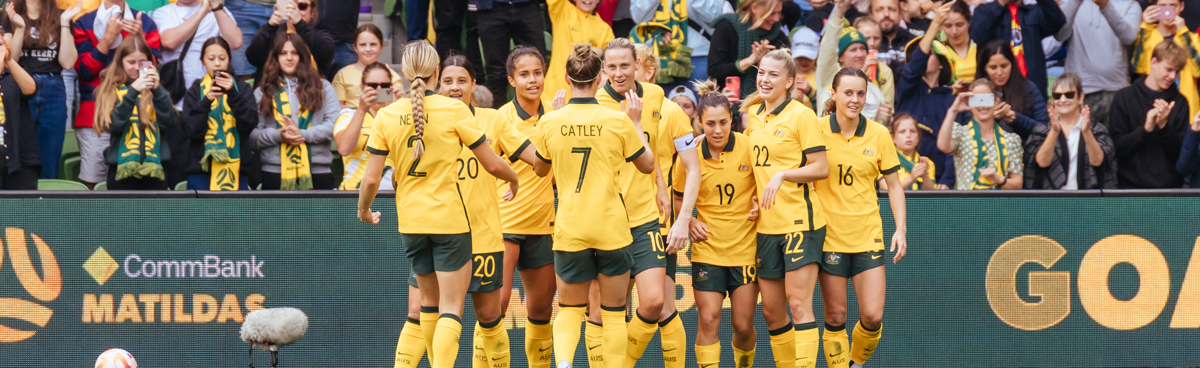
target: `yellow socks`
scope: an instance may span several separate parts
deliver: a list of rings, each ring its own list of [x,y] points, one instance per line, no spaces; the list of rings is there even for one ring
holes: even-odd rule
[[[604,335],[602,325],[589,320],[585,324],[585,344],[588,361],[588,366],[592,368],[605,368],[604,359],[603,339]]]
[[[602,306],[602,310],[601,314],[603,326],[603,353],[605,365],[609,368],[620,368],[627,351],[628,335],[628,329],[626,323],[626,308],[623,304],[622,306],[610,308]]]
[[[771,350],[774,357],[776,368],[796,368],[796,348],[795,339],[796,335],[793,331],[793,325],[789,322],[786,326],[773,330],[769,331],[770,337]]]
[[[643,354],[648,344],[658,329],[657,321],[649,320],[634,312],[635,317],[628,324],[628,337],[625,358],[621,361],[625,362],[624,367],[633,367]]]
[[[850,359],[855,363],[861,365],[865,363],[865,361],[871,357],[878,344],[881,337],[881,325],[877,330],[871,331],[863,327],[861,321],[857,323],[853,332],[854,338],[854,343],[851,348]]]
[[[826,324],[826,328],[822,335],[823,345],[828,368],[849,368],[849,340],[844,325],[834,326]]]
[[[816,321],[812,322],[804,323],[795,326],[795,340],[796,368],[816,368],[816,363],[820,345],[820,336],[816,326]]]
[[[510,353],[509,336],[507,331],[501,323],[505,317],[501,316],[492,322],[477,324],[477,328],[481,337],[480,340],[487,359],[488,359],[486,367],[495,368],[508,368],[511,360]]]
[[[488,368],[488,356],[485,350],[480,326],[478,321],[474,327],[472,342],[473,347],[472,356],[472,368]]]
[[[698,345],[695,346],[696,361],[699,368],[715,368],[720,366],[721,344],[718,342],[713,344],[704,346]]]
[[[580,325],[584,319],[584,311],[587,305],[569,306],[560,304],[559,311],[554,321],[552,329],[553,333],[553,343],[554,357],[558,363],[565,362],[572,362],[580,339]]]
[[[453,368],[456,360],[459,347],[459,341],[462,329],[460,317],[450,314],[442,314],[437,323],[436,332],[433,339],[433,349],[431,354],[434,358],[431,362],[432,368]]]
[[[423,337],[425,349],[428,356],[428,360],[432,364],[435,352],[433,348],[434,336],[436,332],[439,318],[439,310],[437,306],[422,306],[420,313],[420,322],[423,327],[421,330]]]
[[[543,321],[527,319],[525,326],[525,349],[529,368],[549,368],[552,362],[551,358],[553,343],[553,335],[550,320]]]
[[[661,342],[663,353],[665,367],[670,368],[683,368],[686,360],[686,350],[687,338],[686,333],[681,321],[678,317],[678,312],[674,312],[670,317],[659,323],[659,327],[661,334]]]
[[[395,355],[395,368],[415,368],[424,354],[426,349],[420,321],[409,317],[403,328],[399,337]]]
[[[755,349],[750,349],[746,351],[741,350],[735,346],[733,346],[736,368],[749,368],[753,366],[755,354]]]

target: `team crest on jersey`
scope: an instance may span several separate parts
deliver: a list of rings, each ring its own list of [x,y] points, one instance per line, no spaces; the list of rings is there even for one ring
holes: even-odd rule
[[[779,136],[784,136],[785,134],[784,132],[780,130],[776,130],[774,133],[774,135]]]
[[[748,165],[741,165],[738,167],[738,171],[745,171],[750,170],[750,166]]]
[[[827,258],[825,263],[829,265],[838,265],[840,262],[841,255],[838,253],[832,253],[828,254],[826,258]]]
[[[696,281],[704,281],[708,279],[708,271],[705,269],[701,269],[698,274]]]
[[[655,111],[652,112],[652,117],[656,119],[659,118],[660,118],[660,111],[655,110]]]
[[[875,153],[875,151],[868,149],[864,149],[862,153],[865,155],[874,155]]]

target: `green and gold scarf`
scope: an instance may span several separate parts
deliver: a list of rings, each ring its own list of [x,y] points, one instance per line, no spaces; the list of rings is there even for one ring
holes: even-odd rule
[[[236,126],[236,120],[231,113],[231,109],[228,103],[228,95],[224,95],[213,101],[208,116],[208,129],[205,135],[204,152],[200,162],[203,170],[210,173],[210,191],[234,191],[238,190],[240,179],[240,138]],[[201,93],[207,96],[213,85],[213,80],[210,74],[206,74],[201,83]],[[212,168],[210,172],[210,163]]]
[[[906,157],[902,151],[897,150],[899,161],[901,166],[906,173],[911,175],[915,166],[920,160],[921,156],[915,151],[912,158]],[[908,187],[904,189],[909,190],[920,190],[925,177],[919,177]],[[934,169],[933,167],[929,167],[931,173]]]
[[[306,143],[298,145],[293,145],[281,143],[281,190],[309,190],[313,188],[310,159],[310,153]],[[282,84],[274,97],[274,103],[275,107],[274,116],[277,123],[277,129],[282,129],[284,125],[284,116],[290,115],[291,111],[290,102],[286,89]],[[301,107],[299,119],[296,123],[301,130],[307,129],[311,120],[311,112]]]
[[[143,178],[150,177],[165,180],[165,174],[159,154],[160,148],[158,144],[160,140],[159,131],[155,122],[155,112],[151,106],[146,118],[152,123],[147,126],[142,125],[139,113],[142,107],[135,104],[134,108],[120,146],[118,146],[118,167],[115,176],[116,181],[131,178]],[[116,88],[116,100],[121,102],[129,91],[128,85],[122,85]]]
[[[654,17],[650,22],[640,24],[634,28],[629,36],[630,40],[635,43],[642,43],[652,47],[654,54],[658,56],[660,60],[655,82],[660,84],[673,82],[675,78],[685,78],[690,76],[693,68],[690,61],[692,50],[686,42],[688,15],[686,1],[674,0],[661,0]]]
[[[989,189],[998,189],[997,184],[986,178],[980,175],[980,170],[984,168],[991,167],[992,160],[989,155],[986,144],[982,137],[982,129],[981,124],[972,119],[969,124],[972,134],[972,145],[976,152],[975,159],[975,167],[973,178],[972,190]],[[994,142],[997,149],[997,153],[995,169],[998,175],[1002,176],[1007,176],[1006,139],[998,124],[993,123],[994,137]]]

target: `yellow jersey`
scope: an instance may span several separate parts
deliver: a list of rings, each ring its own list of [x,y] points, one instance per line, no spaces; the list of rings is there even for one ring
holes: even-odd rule
[[[356,63],[344,67],[336,73],[334,78],[331,83],[337,95],[339,102],[350,108],[357,108],[362,88],[362,83],[363,71],[358,68]],[[403,81],[402,75],[384,64],[390,72],[392,76],[393,89],[401,88]]]
[[[795,101],[788,99],[776,109],[767,112],[765,103],[749,106],[747,129],[745,133],[751,144],[757,196],[761,199],[766,186],[776,173],[808,165],[806,154],[825,150],[825,144],[817,128],[817,118],[812,110]],[[811,183],[793,183],[785,181],[777,191],[775,202],[771,207],[761,209],[757,233],[775,235],[821,229],[826,223],[820,201]]]
[[[860,253],[885,249],[876,184],[879,178],[886,174],[893,173],[900,169],[899,159],[889,133],[882,125],[860,116],[857,129],[848,139],[835,120],[828,116],[820,118],[818,125],[825,142],[830,174],[828,178],[816,182],[817,192],[825,206],[824,211],[828,224],[824,247],[826,252]]]
[[[975,79],[977,64],[977,58],[976,54],[977,48],[974,42],[970,40],[967,52],[965,56],[959,56],[958,52],[951,46],[940,41],[933,41],[932,45],[934,53],[945,57],[952,67],[953,75],[955,80],[963,80],[967,82],[971,82]]]
[[[1153,49],[1166,38],[1157,30],[1158,24],[1141,23],[1138,37],[1132,46],[1131,64],[1135,67],[1135,74],[1149,75]],[[1195,81],[1200,77],[1200,65],[1194,57],[1188,57],[1183,69],[1178,71],[1177,79],[1179,91],[1187,100],[1189,104],[1189,116],[1194,116],[1200,112],[1200,89]],[[1175,43],[1188,50],[1194,50],[1200,42],[1195,33],[1190,32],[1189,27],[1180,27],[1171,38]],[[1138,79],[1134,74],[1130,79]]]
[[[425,148],[424,155],[417,159],[412,158],[413,144],[416,140],[410,98],[403,98],[379,111],[376,119],[388,123],[377,126],[378,132],[371,136],[366,149],[372,154],[385,155],[394,152],[399,155],[395,176],[397,180],[396,201],[397,214],[405,219],[399,222],[399,232],[406,234],[459,234],[469,232],[471,226],[456,175],[456,161],[464,147],[472,149],[486,142],[486,138],[467,106],[460,101],[427,91],[424,100],[424,111],[426,118],[422,140]]]
[[[681,164],[677,170],[675,163],[680,152],[695,148],[697,144],[690,118],[677,103],[664,98],[662,102],[658,136],[664,139],[658,139],[657,145],[652,146],[656,155],[663,178],[668,190],[674,187],[673,183],[676,179],[674,172],[678,170],[685,170]],[[672,208],[664,215],[659,215],[659,223],[663,230],[668,229],[671,225],[677,209]],[[678,180],[685,181],[687,175],[682,175]]]
[[[565,90],[567,99],[571,97],[571,91],[570,86],[565,79],[567,61],[575,44],[587,44],[599,48],[604,48],[614,37],[611,26],[598,15],[581,11],[578,7],[568,0],[546,0],[547,10],[551,20],[552,50],[556,50],[551,56],[545,80],[545,93],[552,96],[559,90]]]
[[[520,160],[518,156],[521,150],[516,150],[516,154],[502,153],[501,156],[507,159],[512,169],[517,173],[521,188],[511,201],[500,201],[499,209],[504,234],[536,235],[547,235],[552,234],[554,223],[554,205],[553,174],[542,177],[536,175],[532,166]],[[531,137],[536,134],[540,120],[551,105],[549,101],[543,101],[537,110],[532,113],[524,111],[514,100],[499,108],[498,113],[504,118],[524,136]],[[497,182],[497,193],[502,196],[509,191],[509,184],[502,182]]]
[[[572,98],[566,107],[543,116],[541,126],[533,139],[539,159],[552,164],[552,171],[557,179],[559,200],[553,236],[553,251],[579,252],[587,249],[614,250],[628,246],[632,242],[629,223],[622,202],[620,186],[617,182],[618,171],[627,163],[646,153],[634,126],[626,114],[598,105],[596,98]]]
[[[657,183],[654,173],[644,174],[637,170],[634,163],[630,162],[621,167],[619,178],[630,227],[636,227],[654,221],[660,217],[656,201],[657,189]],[[662,106],[665,96],[661,87],[653,84],[635,82],[634,90],[641,99],[643,107],[641,121],[643,132],[651,149],[657,149],[660,134],[659,127]],[[600,105],[625,115],[621,103],[626,97],[612,89],[610,85],[606,85],[601,91],[597,91],[596,98]]]
[[[347,156],[341,157],[344,169],[342,182],[338,190],[357,190],[366,171],[369,156],[365,148],[371,134],[374,123],[374,115],[368,112],[364,116],[360,136],[352,152]],[[392,181],[397,155],[389,154],[386,161],[386,166],[382,176],[380,190],[386,190],[394,189]],[[352,109],[344,109],[337,119],[334,130],[335,136],[348,129],[351,121],[356,111]]]
[[[499,210],[500,197],[495,189],[500,184],[508,188],[507,182],[499,180],[489,173],[481,169],[479,162],[472,151],[464,149],[459,155],[455,165],[455,173],[467,206],[467,213],[471,219],[472,249],[474,254],[484,254],[504,251],[503,236]],[[476,122],[486,135],[486,143],[495,153],[512,152],[514,156],[519,156],[522,151],[529,146],[529,140],[514,128],[504,116],[496,110],[486,108],[470,107]]]
[[[698,220],[707,225],[709,232],[707,240],[692,245],[691,261],[725,267],[753,266],[756,260],[756,232],[755,223],[747,220],[753,205],[751,197],[755,195],[756,189],[750,143],[748,138],[740,133],[732,132],[722,150],[714,153],[707,143],[702,143],[699,150],[701,179],[699,195],[696,204]],[[681,161],[676,166],[673,190],[676,196],[683,197],[684,181]]]

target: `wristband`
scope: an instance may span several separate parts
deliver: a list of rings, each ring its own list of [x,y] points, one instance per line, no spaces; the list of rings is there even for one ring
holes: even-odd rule
[[[217,12],[223,10],[224,10],[225,6],[224,2],[223,4],[222,2],[218,7],[211,10],[213,12]]]

